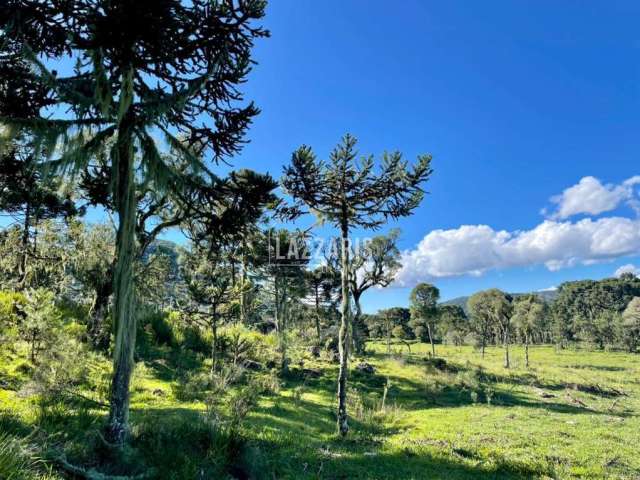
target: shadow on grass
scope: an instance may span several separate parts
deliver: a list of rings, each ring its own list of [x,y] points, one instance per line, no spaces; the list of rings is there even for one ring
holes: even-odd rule
[[[360,448],[358,444],[347,440],[313,448],[304,447],[290,448],[283,448],[270,442],[261,441],[249,442],[269,459],[265,467],[264,475],[256,478],[303,479],[368,479],[375,480],[398,479],[434,479],[451,480],[474,479],[530,479],[553,473],[542,469],[491,458],[484,459],[472,452],[471,459],[452,451],[446,452],[408,447],[398,452],[381,452],[374,449]],[[484,460],[491,460],[486,467],[482,465]]]
[[[187,349],[180,348],[158,347],[154,346],[149,348],[145,353],[144,357],[139,360],[152,370],[153,374],[156,379],[168,382],[176,380],[182,372],[187,371],[202,370],[204,363],[204,357],[194,352]]]
[[[562,366],[562,368],[574,370],[572,369],[581,369],[602,371],[615,372],[626,371],[627,369],[626,367],[614,366],[600,365],[583,364],[579,365],[566,365]]]
[[[372,431],[370,425],[351,419],[352,430],[346,440],[335,436],[334,412],[327,406],[308,401],[281,398],[277,407],[261,407],[256,409],[238,438],[231,438],[226,433],[213,431],[203,423],[201,412],[186,408],[134,408],[131,413],[134,437],[131,450],[116,461],[105,462],[108,455],[101,451],[96,436],[104,420],[104,416],[81,409],[60,408],[47,411],[39,424],[40,428],[62,440],[59,432],[65,432],[63,443],[70,459],[81,465],[95,465],[101,471],[112,474],[133,474],[152,468],[159,472],[157,478],[221,478],[230,473],[235,479],[385,479],[390,478],[407,479],[418,478],[441,479],[522,479],[536,477],[542,472],[528,466],[506,462],[499,458],[485,457],[476,452],[451,448],[426,447],[410,443],[396,452],[384,451],[383,437],[397,432],[387,429]],[[0,429],[25,438],[33,428],[14,415],[0,415]]]
[[[376,391],[380,392],[386,382],[390,381],[389,401],[398,403],[403,409],[412,410],[439,407],[453,408],[468,406],[479,402],[486,403],[489,394],[492,404],[509,407],[523,407],[541,409],[564,414],[583,414],[612,415],[610,411],[602,412],[580,404],[569,398],[564,403],[556,392],[545,400],[538,400],[531,394],[513,392],[508,386],[518,386],[538,388],[557,392],[567,390],[577,391],[604,398],[614,398],[625,394],[617,390],[596,385],[565,382],[555,382],[541,381],[539,377],[533,373],[508,372],[501,374],[489,372],[472,364],[460,364],[436,358],[414,356],[402,357],[401,361],[413,366],[425,367],[425,383],[418,382],[396,375],[352,375],[350,381],[353,387],[368,391]],[[429,381],[429,372],[444,376],[446,383],[433,386]],[[374,352],[370,358],[380,361],[388,360],[390,356]],[[465,385],[469,378],[474,386]],[[626,416],[622,413],[616,413],[615,416]]]

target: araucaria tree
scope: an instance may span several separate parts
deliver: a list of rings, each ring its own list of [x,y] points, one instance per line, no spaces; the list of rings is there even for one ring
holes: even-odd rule
[[[263,266],[263,275],[266,281],[265,288],[273,299],[273,316],[275,329],[278,337],[278,348],[280,355],[280,365],[282,372],[288,369],[289,360],[287,356],[288,336],[288,325],[291,318],[291,312],[295,299],[303,297],[306,293],[305,270],[309,260],[304,234],[298,231],[294,231],[270,229],[266,234],[267,250],[267,258]]]
[[[0,22],[1,35],[14,39],[20,46],[23,58],[31,64],[37,81],[45,87],[56,108],[32,118],[4,117],[0,120],[14,132],[28,131],[35,139],[36,153],[60,156],[50,160],[47,165],[51,171],[73,173],[80,171],[107,142],[112,141],[110,156],[111,185],[118,221],[113,297],[113,316],[115,327],[114,364],[107,432],[110,442],[123,443],[129,429],[129,385],[134,363],[135,330],[133,268],[136,251],[135,225],[136,219],[135,178],[141,178],[158,190],[179,190],[185,178],[163,160],[153,136],[163,135],[167,145],[191,164],[192,171],[207,169],[200,159],[208,150],[216,161],[239,150],[246,130],[257,110],[252,104],[243,107],[237,85],[244,81],[251,67],[251,49],[256,38],[268,33],[253,23],[264,15],[265,1],[259,0],[212,2],[207,0],[10,0],[3,6]],[[62,62],[75,65],[73,73],[66,79],[47,67]],[[64,117],[55,117],[60,112],[67,112]]]
[[[293,153],[291,164],[284,169],[283,186],[301,209],[305,206],[322,220],[329,222],[339,230],[341,238],[341,322],[338,341],[340,362],[338,382],[338,400],[337,423],[340,434],[344,436],[348,433],[346,398],[348,359],[348,341],[350,305],[350,286],[349,232],[354,228],[377,229],[387,220],[407,216],[419,205],[423,197],[422,185],[431,175],[431,155],[420,155],[416,164],[410,169],[400,152],[384,153],[380,169],[376,172],[373,156],[358,158],[355,137],[346,135],[338,146],[332,151],[328,162],[318,160],[310,147],[303,146]]]
[[[364,338],[362,317],[361,298],[366,291],[375,286],[386,287],[392,282],[401,265],[399,261],[400,253],[396,244],[400,231],[396,229],[385,235],[377,236],[358,248],[354,248],[352,264],[350,271],[350,287],[355,306],[355,310],[352,324],[353,346],[357,354],[364,354]]]
[[[438,317],[437,303],[440,297],[440,293],[437,287],[430,284],[420,283],[410,293],[412,325],[416,331],[416,335],[421,336],[420,331],[425,325],[427,331],[432,350],[431,354],[435,357],[435,348],[434,341],[435,329]]]

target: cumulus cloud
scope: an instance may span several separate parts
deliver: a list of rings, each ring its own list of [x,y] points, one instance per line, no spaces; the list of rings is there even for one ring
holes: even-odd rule
[[[627,273],[631,273],[635,275],[636,276],[640,276],[640,267],[636,267],[635,265],[631,264],[627,264],[620,267],[616,270],[614,274],[616,277],[620,277],[622,274]]]
[[[514,267],[525,267],[544,264],[551,271],[580,264],[591,264],[629,255],[640,254],[640,220],[618,217],[596,219],[584,219],[576,222],[547,220],[530,230],[518,231],[497,231],[486,225],[465,225],[455,229],[433,231],[427,234],[414,249],[403,253],[402,268],[396,276],[396,286],[409,286],[421,281],[466,275],[479,276],[490,270]]]
[[[551,213],[550,218],[558,220],[566,219],[574,215],[581,214],[597,215],[601,213],[612,211],[625,202],[637,210],[638,202],[634,195],[634,186],[640,184],[640,174],[626,180],[621,184],[604,184],[598,179],[592,176],[583,177],[577,184],[565,189],[562,193],[551,198],[551,202],[557,205],[555,211]]]

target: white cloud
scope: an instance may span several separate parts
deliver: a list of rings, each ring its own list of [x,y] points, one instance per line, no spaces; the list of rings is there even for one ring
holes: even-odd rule
[[[558,289],[558,287],[556,286],[553,286],[538,290],[538,292],[550,292],[557,291]]]
[[[551,202],[557,205],[557,210],[549,216],[553,219],[566,219],[574,215],[581,214],[596,215],[614,210],[623,203],[628,203],[634,208],[638,208],[638,201],[634,197],[634,186],[640,183],[640,174],[625,180],[621,185],[605,184],[593,176],[583,177],[577,184],[565,189],[562,193],[551,198]],[[546,213],[546,208],[542,213]]]
[[[614,276],[619,277],[623,274],[626,273],[631,273],[635,275],[636,276],[640,276],[640,267],[636,267],[635,265],[631,264],[627,264],[620,267],[615,271]]]
[[[433,231],[426,235],[414,249],[403,253],[403,267],[396,277],[396,286],[409,286],[421,281],[466,275],[479,276],[490,270],[506,268],[544,265],[551,271],[580,264],[591,264],[640,253],[640,220],[618,217],[596,219],[584,219],[577,222],[546,220],[531,230],[519,231],[497,231],[486,225],[465,225],[455,229]]]

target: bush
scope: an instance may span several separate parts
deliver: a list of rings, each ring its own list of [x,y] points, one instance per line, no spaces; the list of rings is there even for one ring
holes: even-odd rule
[[[187,326],[182,331],[183,342],[181,346],[194,352],[209,355],[211,351],[211,344],[206,338],[201,329],[195,326]]]
[[[175,346],[175,341],[173,327],[169,322],[167,313],[158,311],[150,315],[149,319],[152,329],[154,342],[158,345]]]
[[[7,338],[15,337],[17,333],[17,327],[22,309],[26,302],[26,298],[22,293],[7,291],[0,291],[0,332],[2,332],[2,337]]]
[[[133,445],[158,472],[162,472],[162,478],[190,479],[203,478],[226,478],[225,474],[242,449],[242,444],[230,437],[227,432],[216,423],[209,422],[203,415],[193,412],[193,414],[166,414],[146,416],[133,427]]]
[[[24,305],[27,302],[25,297],[21,292],[4,291],[0,291],[0,321],[5,322],[16,321],[18,312],[21,311],[19,307]]]
[[[60,313],[55,304],[55,296],[53,292],[43,288],[31,290],[26,294],[26,301],[20,308],[23,316],[18,329],[22,339],[30,344],[30,356],[33,363],[37,363],[38,355],[43,351],[49,351],[56,347],[59,340],[60,332],[62,325],[62,321]]]
[[[35,451],[24,442],[12,436],[0,432],[0,478],[4,480],[44,480],[48,479],[53,480],[58,477],[43,473],[44,469],[44,462],[37,456]]]
[[[205,396],[211,384],[211,376],[207,373],[189,371],[178,379],[176,383],[171,385],[175,398],[180,401],[187,401],[202,400]]]

